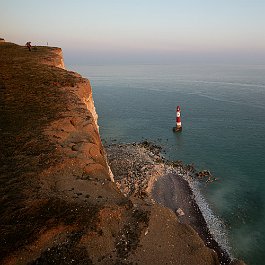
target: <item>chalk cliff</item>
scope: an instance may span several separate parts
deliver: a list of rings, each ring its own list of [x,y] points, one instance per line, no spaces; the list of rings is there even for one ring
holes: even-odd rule
[[[78,74],[64,69],[61,49],[48,47],[33,47],[31,52],[24,47],[6,42],[0,42],[0,106],[1,110],[0,123],[1,163],[0,192],[1,196],[0,221],[1,232],[0,243],[0,264],[182,264],[204,264],[219,264],[216,253],[205,246],[202,240],[190,226],[179,223],[173,212],[158,205],[153,205],[141,199],[130,199],[123,196],[114,183],[105,155],[98,131],[97,118],[89,81]]]

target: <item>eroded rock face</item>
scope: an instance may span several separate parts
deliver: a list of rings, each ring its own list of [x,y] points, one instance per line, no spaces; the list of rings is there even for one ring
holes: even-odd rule
[[[1,117],[0,124],[1,149],[0,157],[1,176],[0,180],[1,208],[1,235],[0,240],[1,264],[190,264],[219,264],[216,253],[205,246],[200,238],[190,226],[180,224],[174,214],[163,207],[135,198],[125,198],[112,180],[99,135],[91,88],[88,80],[75,73],[62,69],[62,59],[58,48],[36,47],[30,52],[24,47],[9,43],[0,43],[0,50]]]
[[[56,261],[63,260],[59,253],[73,249],[72,254],[68,254],[66,260],[83,254],[77,248],[81,235],[97,230],[96,225],[99,211],[107,205],[124,205],[128,203],[111,180],[108,167],[99,135],[92,98],[92,93],[89,81],[76,74],[57,67],[61,65],[60,49],[45,47],[34,47],[30,53],[25,47],[3,42],[0,46],[1,114],[0,127],[1,139],[1,188],[1,250],[2,264],[12,264],[20,260],[25,264],[47,255]],[[64,248],[58,247],[66,241]],[[55,249],[47,253],[48,249]]]

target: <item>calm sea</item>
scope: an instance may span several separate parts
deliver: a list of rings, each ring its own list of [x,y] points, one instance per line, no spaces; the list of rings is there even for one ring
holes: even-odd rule
[[[258,265],[265,264],[265,114],[265,65],[137,65],[73,66],[68,67],[90,79],[93,89],[93,95],[99,119],[100,132],[103,139],[110,141],[115,139],[119,142],[131,142],[146,139],[162,144],[168,158],[175,160],[182,160],[186,163],[192,163],[199,169],[208,169],[219,179],[215,183],[202,186],[202,191],[213,212],[224,221],[232,250],[232,254],[236,257],[244,259],[249,265]],[[181,106],[183,131],[177,135],[172,132],[172,128],[175,124],[175,110],[177,105]]]

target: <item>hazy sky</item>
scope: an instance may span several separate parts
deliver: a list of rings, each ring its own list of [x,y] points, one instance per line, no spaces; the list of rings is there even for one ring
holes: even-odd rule
[[[52,46],[58,46],[63,48],[66,61],[70,63],[102,63],[106,62],[165,63],[184,61],[233,61],[255,63],[261,63],[265,61],[265,0],[44,0],[0,0],[0,36],[9,41],[21,44],[31,40],[33,45],[44,45],[48,42]]]

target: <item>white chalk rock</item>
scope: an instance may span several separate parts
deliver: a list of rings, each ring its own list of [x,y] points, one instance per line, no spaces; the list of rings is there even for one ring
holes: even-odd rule
[[[176,211],[177,215],[180,216],[184,216],[185,215],[184,211],[180,208],[179,207]]]

